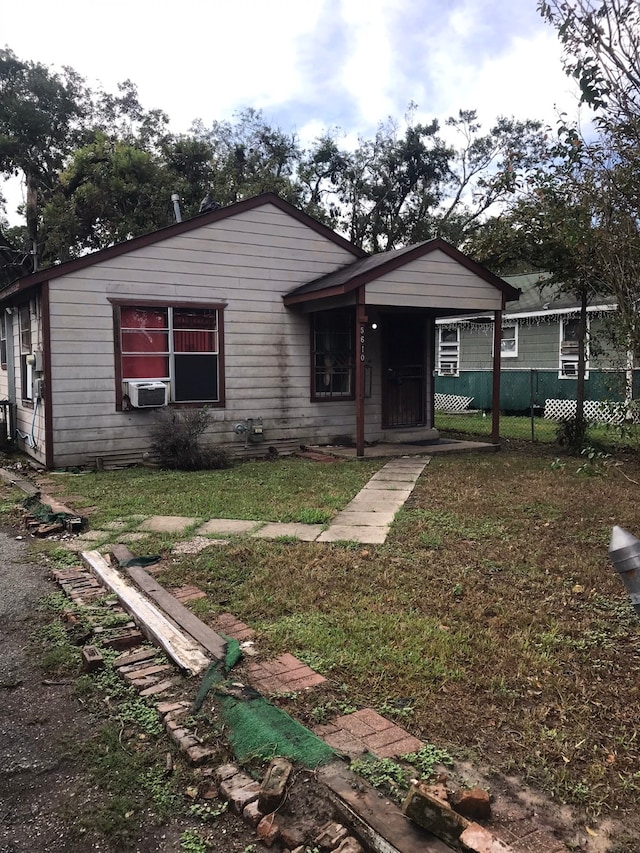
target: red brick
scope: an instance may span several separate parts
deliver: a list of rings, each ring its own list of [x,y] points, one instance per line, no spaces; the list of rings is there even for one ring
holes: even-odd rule
[[[256,799],[244,807],[242,814],[244,820],[254,828],[256,828],[264,816],[263,812],[260,809],[258,801]]]
[[[379,748],[386,747],[404,740],[407,736],[406,732],[398,727],[393,726],[385,730],[366,737],[362,739],[369,749],[375,750]]]
[[[462,849],[471,853],[513,853],[513,849],[491,834],[488,830],[476,823],[472,823],[459,835],[459,841],[462,845]]]
[[[355,712],[354,713],[342,716],[336,719],[335,725],[345,730],[358,737],[363,737],[374,734],[377,731],[374,729]]]
[[[257,836],[265,846],[270,847],[276,842],[280,834],[278,823],[274,814],[270,814],[262,818],[256,829]]]
[[[362,742],[346,732],[342,731],[338,731],[334,734],[329,734],[324,737],[325,742],[333,749],[337,751],[345,754],[352,758],[362,755],[366,750]]]
[[[170,679],[154,685],[141,691],[140,696],[145,697],[155,695],[164,692],[172,687],[177,683],[177,679]]]
[[[285,681],[289,689],[296,690],[301,690],[316,686],[326,681],[325,677],[312,671],[299,678],[292,679],[286,678]]]
[[[374,731],[379,732],[384,730],[393,726],[394,724],[370,708],[365,708],[357,711],[351,716],[356,717],[364,722],[371,727]]]
[[[135,652],[127,652],[116,658],[113,665],[118,668],[153,658],[158,653],[158,649],[152,648],[147,649],[142,649]]]
[[[194,745],[186,750],[187,757],[190,763],[196,766],[202,764],[207,760],[216,756],[217,752],[214,748],[198,745]]]
[[[418,752],[423,747],[423,743],[417,739],[410,736],[405,736],[402,740],[378,747],[374,750],[375,754],[381,758],[389,758],[404,755],[410,753]]]
[[[314,840],[315,845],[334,850],[348,835],[348,831],[344,825],[330,821],[321,828],[319,833]]]
[[[223,782],[238,774],[240,772],[238,766],[228,763],[229,764],[222,765],[215,769],[213,773],[214,778],[219,785]]]

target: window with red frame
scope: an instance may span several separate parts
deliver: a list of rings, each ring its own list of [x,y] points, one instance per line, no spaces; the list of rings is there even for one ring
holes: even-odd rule
[[[219,333],[220,311],[212,308],[165,307],[120,305],[120,332],[122,381],[145,380],[159,380],[169,383],[171,402],[220,402],[220,364]]]

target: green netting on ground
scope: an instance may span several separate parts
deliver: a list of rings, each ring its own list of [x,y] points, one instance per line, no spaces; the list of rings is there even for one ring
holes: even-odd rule
[[[210,664],[206,671],[192,708],[192,713],[199,711],[210,689],[215,686],[221,683],[231,668],[238,662],[242,655],[238,641],[232,638],[222,635],[226,643],[226,653],[224,662],[220,661],[216,661]]]
[[[309,768],[314,768],[331,761],[335,756],[333,750],[323,741],[285,713],[260,696],[242,699],[227,695],[222,696],[218,695],[216,699],[227,727],[227,736],[238,761],[243,762],[255,757],[270,759],[277,755],[286,757]]]
[[[57,522],[63,522],[72,516],[65,512],[54,512],[50,506],[42,503],[37,496],[32,496],[25,499],[22,503],[23,507],[35,518],[41,522],[49,524]]]

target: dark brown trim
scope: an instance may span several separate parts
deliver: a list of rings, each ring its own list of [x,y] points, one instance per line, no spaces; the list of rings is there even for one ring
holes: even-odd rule
[[[355,272],[354,275],[340,284],[330,284],[325,288],[304,292],[304,285],[300,288],[301,292],[294,292],[283,297],[285,307],[340,295],[344,295],[362,286],[437,250],[441,251],[455,261],[502,292],[504,301],[511,301],[519,299],[520,291],[440,238],[417,245],[413,249],[399,253],[389,252],[389,259],[359,273]]]
[[[224,408],[226,403],[225,361],[224,352],[224,311],[227,303],[213,302],[204,302],[155,300],[113,297],[106,300],[112,304],[113,322],[114,366],[116,405],[116,411],[124,411],[121,338],[121,323],[120,306],[133,305],[144,307],[181,308],[200,308],[218,311],[218,401],[204,401],[172,402],[168,405],[172,408],[193,408],[205,406],[212,408]]]
[[[51,353],[51,325],[49,291],[48,282],[44,282],[40,290],[44,363],[43,368],[44,392],[45,436],[45,467],[49,469],[53,468],[55,456],[54,450],[53,411],[52,388]]]
[[[322,236],[349,252],[357,258],[363,258],[367,256],[365,252],[326,226],[273,193],[264,193],[259,195],[166,227],[64,263],[44,269],[18,280],[0,293],[0,304],[17,294],[29,289],[40,283],[54,279],[136,250],[243,213],[267,205],[273,205]]]
[[[500,432],[499,428],[500,420],[500,399],[501,377],[501,350],[502,328],[502,310],[498,310],[494,312],[494,330],[492,378],[492,442],[497,445],[500,441]]]
[[[116,411],[123,411],[123,394],[122,387],[123,383],[122,372],[121,329],[120,312],[120,305],[124,303],[117,302],[112,304],[113,328],[114,358],[114,373],[116,385],[115,389],[116,397]]]

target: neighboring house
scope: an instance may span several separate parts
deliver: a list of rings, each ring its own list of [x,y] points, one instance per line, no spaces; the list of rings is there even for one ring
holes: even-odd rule
[[[576,299],[543,286],[545,274],[528,274],[505,277],[506,281],[522,292],[518,303],[508,307],[502,316],[500,408],[504,411],[521,411],[544,407],[547,400],[576,400],[578,354],[579,304]],[[437,375],[435,389],[437,393],[472,398],[471,408],[492,409],[493,316],[487,314],[437,320]],[[629,362],[627,352],[614,352],[602,333],[604,325],[616,307],[602,298],[588,307],[588,334],[586,354],[585,400],[622,402],[636,396],[640,386],[638,373]]]
[[[467,312],[499,311],[519,294],[514,288],[439,239],[372,257],[275,195],[261,195],[23,278],[0,293],[1,338],[0,399],[9,400],[18,447],[48,467],[108,465],[141,460],[150,450],[150,429],[163,407],[210,406],[211,423],[207,438],[241,456],[262,446],[288,451],[301,445],[353,440],[361,456],[366,442],[410,439],[437,440],[433,405],[437,318]]]

